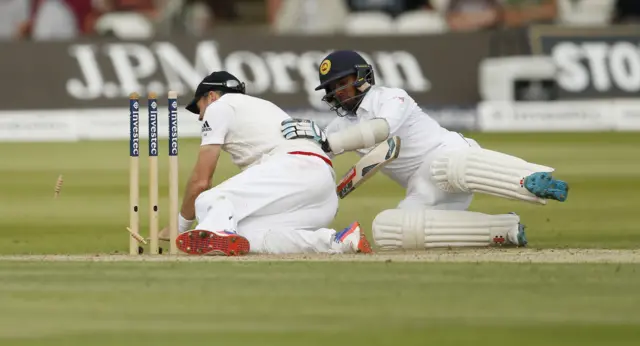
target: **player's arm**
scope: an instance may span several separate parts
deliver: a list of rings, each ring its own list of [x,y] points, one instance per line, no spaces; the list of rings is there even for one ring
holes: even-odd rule
[[[221,151],[221,145],[217,144],[201,145],[200,148],[197,160],[187,184],[180,213],[183,218],[187,220],[191,220],[195,219],[195,200],[201,193],[207,190],[211,187],[211,182]]]
[[[400,89],[391,89],[382,95],[374,110],[375,118],[371,120],[361,122],[332,133],[324,134],[311,120],[300,120],[296,119],[284,122],[282,131],[286,138],[290,139],[297,138],[308,138],[313,139],[320,143],[325,151],[336,155],[346,151],[369,148],[386,140],[401,127],[410,114],[413,101],[405,91]]]
[[[203,126],[201,132],[201,145],[199,151],[197,160],[187,184],[179,217],[179,231],[184,232],[189,228],[195,219],[195,200],[201,193],[209,189],[211,186],[212,177],[215,171],[225,139],[227,135],[230,123],[235,111],[232,107],[225,103],[219,102],[215,102],[207,107],[203,119]]]
[[[339,154],[346,151],[350,151],[372,147],[372,146],[383,141],[389,137],[390,132],[388,124],[385,119],[372,119],[374,120],[365,121],[342,130],[328,135],[327,138],[328,146],[333,154]]]
[[[374,110],[375,118],[369,121],[365,121],[328,136],[327,140],[333,152],[346,151],[369,148],[390,138],[392,134],[396,133],[408,117],[411,111],[410,105],[414,102],[405,91],[400,89],[390,89],[382,94]]]
[[[348,121],[340,117],[336,117],[325,127],[324,132],[329,136],[340,131],[344,128],[348,127],[350,125]],[[338,155],[342,154],[345,151],[341,152],[334,153],[328,145],[328,141],[326,142],[327,150],[324,151],[329,157],[331,159]]]
[[[304,138],[311,139],[319,143],[324,151],[331,155],[338,155],[344,152],[370,147],[388,138],[389,134],[389,128],[385,119],[376,119],[349,126],[341,130],[335,130],[332,126],[328,126],[327,130],[322,130],[314,121],[305,119],[289,119],[282,122],[282,132],[284,137],[288,139],[293,139]]]

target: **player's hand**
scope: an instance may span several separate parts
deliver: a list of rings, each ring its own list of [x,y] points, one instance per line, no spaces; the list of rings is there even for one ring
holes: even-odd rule
[[[322,149],[326,152],[330,152],[331,150],[325,133],[314,121],[306,119],[286,119],[281,124],[281,132],[286,139],[295,139],[302,138],[314,140],[316,142],[321,145]]]

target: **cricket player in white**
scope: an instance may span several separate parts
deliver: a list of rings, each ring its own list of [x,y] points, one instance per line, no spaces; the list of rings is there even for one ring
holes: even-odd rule
[[[331,155],[337,155],[347,151],[355,151],[362,156],[374,146],[392,136],[399,136],[402,142],[399,157],[380,170],[406,189],[406,196],[395,209],[383,211],[376,216],[372,228],[375,243],[382,249],[422,249],[436,247],[488,246],[493,244],[523,246],[527,244],[524,228],[517,214],[490,215],[468,211],[474,192],[484,193],[506,198],[545,205],[548,199],[565,201],[569,185],[552,177],[553,168],[530,163],[517,157],[481,148],[477,142],[444,128],[422,111],[413,99],[402,89],[376,86],[372,67],[356,51],[345,50],[332,52],[321,63],[319,69],[320,86],[315,90],[325,90],[326,94],[323,99],[340,115],[330,123],[324,131],[308,120],[287,120],[282,123],[282,135],[288,139],[311,138],[320,143],[324,151]]]
[[[335,190],[335,177],[331,161],[316,142],[304,139],[290,141],[283,138],[280,131],[281,121],[291,118],[281,109],[269,101],[246,95],[244,84],[228,72],[218,71],[206,77],[198,86],[193,101],[185,108],[198,115],[202,123],[201,144],[197,161],[187,185],[179,219],[179,235],[176,241],[179,249],[189,254],[207,254],[242,255],[249,252],[278,254],[287,253],[335,253],[372,252],[357,221],[340,232],[325,227],[331,223],[337,211],[338,199]],[[211,181],[221,150],[228,152],[234,163],[243,171],[211,189]],[[166,229],[161,232],[161,237],[166,240],[168,233]],[[191,224],[197,220],[197,228],[190,230]]]

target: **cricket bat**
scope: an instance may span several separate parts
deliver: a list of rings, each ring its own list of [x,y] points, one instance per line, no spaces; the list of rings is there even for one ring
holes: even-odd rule
[[[376,174],[380,169],[397,158],[400,151],[401,141],[399,137],[395,136],[380,143],[364,156],[353,166],[349,170],[340,181],[337,186],[337,194],[341,199],[345,197],[372,176]]]

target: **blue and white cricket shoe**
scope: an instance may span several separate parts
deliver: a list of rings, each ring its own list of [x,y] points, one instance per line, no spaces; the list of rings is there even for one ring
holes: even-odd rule
[[[528,176],[524,179],[523,186],[531,193],[540,198],[557,200],[558,201],[563,202],[568,198],[569,185],[564,181],[553,178],[552,174],[549,172],[537,172]]]

